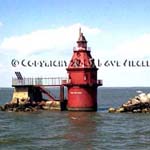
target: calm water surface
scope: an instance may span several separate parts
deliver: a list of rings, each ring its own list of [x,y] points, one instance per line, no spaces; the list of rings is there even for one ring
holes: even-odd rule
[[[150,88],[100,88],[98,94],[98,112],[69,112],[49,111],[31,112],[25,113],[21,112],[17,113],[4,112],[0,112],[0,150],[15,150],[19,149],[24,150],[52,150],[50,149],[59,150],[72,150],[76,149],[85,150],[145,150],[150,150],[150,114],[135,114],[129,113],[111,114],[107,112],[107,109],[112,106],[114,107],[118,107],[129,98],[135,96],[137,90],[141,90],[145,92],[149,92]],[[10,100],[12,95],[12,89],[8,89],[0,88],[0,104],[3,104]]]

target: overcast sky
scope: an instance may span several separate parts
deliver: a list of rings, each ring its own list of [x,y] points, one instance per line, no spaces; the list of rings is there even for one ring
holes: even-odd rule
[[[76,42],[78,38],[79,30],[80,26],[88,42],[88,46],[91,47],[91,53],[95,60],[96,65],[99,69],[98,74],[98,78],[103,80],[105,86],[150,86],[150,0],[67,0],[0,0],[0,87],[11,87],[11,78],[15,76],[14,71],[20,71],[24,77],[63,77],[67,76],[64,63],[65,60],[68,64],[72,56],[74,46],[76,46]],[[42,61],[59,63],[60,60],[63,66],[64,67],[56,67],[34,66],[36,60],[38,63]],[[27,65],[29,60],[33,65]],[[16,67],[12,66],[12,62],[16,64]],[[101,66],[98,66],[98,59],[101,64]],[[139,64],[135,64],[137,60]]]

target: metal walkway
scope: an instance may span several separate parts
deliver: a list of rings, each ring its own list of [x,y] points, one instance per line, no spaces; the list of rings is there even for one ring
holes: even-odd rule
[[[16,78],[12,78],[12,86],[33,86],[31,85],[36,86],[34,85],[39,86],[58,86],[63,85],[61,84],[67,81],[67,78],[61,77],[54,77],[56,78],[52,77],[54,78],[24,78],[20,79]]]

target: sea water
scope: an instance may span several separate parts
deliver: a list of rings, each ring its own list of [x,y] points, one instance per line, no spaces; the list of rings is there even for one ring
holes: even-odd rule
[[[136,95],[137,95],[136,91],[150,92],[150,88],[108,88],[98,88],[98,112],[85,112],[49,111],[27,112],[0,112],[0,150],[58,150],[123,150],[150,150],[150,114],[140,113],[132,114],[134,113],[108,113],[107,111],[109,107],[118,107],[129,99]],[[12,96],[13,88],[0,88],[0,105],[4,104],[10,100]],[[53,93],[57,95],[57,90]]]

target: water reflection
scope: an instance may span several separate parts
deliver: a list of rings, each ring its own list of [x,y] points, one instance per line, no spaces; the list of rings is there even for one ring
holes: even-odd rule
[[[93,142],[96,130],[96,122],[95,120],[96,112],[68,112],[69,125],[70,125],[68,129],[68,133],[65,135],[65,139],[67,139],[69,143],[74,145],[74,147],[78,148],[82,149],[80,148],[88,149],[92,149],[93,145]]]

